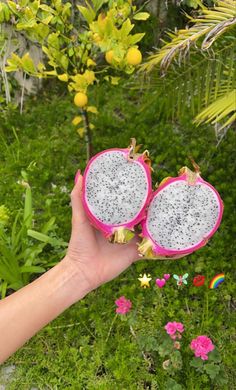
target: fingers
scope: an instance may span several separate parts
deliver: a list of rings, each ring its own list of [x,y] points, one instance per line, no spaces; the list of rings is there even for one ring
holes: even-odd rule
[[[134,262],[139,260],[140,259],[138,251],[138,245],[139,239],[136,237],[134,237],[129,243],[122,246],[122,248],[126,257],[127,257],[131,264]]]
[[[138,256],[136,240],[133,239],[132,242],[130,242],[126,244],[110,244],[111,250],[112,248],[111,254],[107,259],[106,263],[107,271],[108,273],[113,275],[113,278],[118,275],[129,267],[134,261]]]

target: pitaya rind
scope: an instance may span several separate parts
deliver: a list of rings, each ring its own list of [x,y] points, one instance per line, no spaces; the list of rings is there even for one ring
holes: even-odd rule
[[[105,235],[111,241],[121,243],[129,241],[134,235],[133,231],[135,226],[145,217],[146,207],[151,195],[152,190],[150,162],[147,150],[143,153],[137,153],[136,139],[131,139],[131,145],[125,149],[112,148],[101,152],[92,157],[87,166],[84,173],[83,186],[83,204],[91,223]]]
[[[148,209],[146,219],[142,221],[142,235],[143,239],[139,246],[139,253],[148,258],[177,258],[178,255],[186,255],[191,253],[204,246],[219,227],[222,218],[223,210],[223,203],[219,194],[213,186],[201,178],[199,167],[193,162],[195,173],[186,167],[183,167],[179,172],[179,176],[174,178],[170,177],[163,180],[158,188],[153,194]]]

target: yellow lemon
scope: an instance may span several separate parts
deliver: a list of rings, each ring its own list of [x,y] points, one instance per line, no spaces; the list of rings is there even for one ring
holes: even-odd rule
[[[88,99],[87,95],[81,92],[79,92],[75,95],[74,100],[74,104],[77,106],[82,108],[82,107],[86,106],[87,102],[88,104]]]
[[[109,50],[107,53],[106,51],[105,58],[107,62],[107,63],[111,64],[113,59],[114,54],[113,50]]]
[[[130,48],[127,53],[126,58],[128,64],[131,65],[137,65],[141,63],[142,59],[142,55],[140,51],[136,48]]]

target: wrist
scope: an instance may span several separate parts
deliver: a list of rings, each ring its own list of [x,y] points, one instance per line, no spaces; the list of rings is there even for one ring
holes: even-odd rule
[[[79,300],[86,296],[92,289],[89,284],[88,280],[86,279],[81,271],[75,262],[66,255],[57,266],[61,266],[62,271],[64,275],[65,284],[64,284],[69,306],[75,303]]]

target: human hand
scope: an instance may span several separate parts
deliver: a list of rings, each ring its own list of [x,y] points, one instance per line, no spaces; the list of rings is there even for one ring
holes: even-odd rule
[[[98,231],[92,226],[84,210],[82,202],[82,183],[83,179],[80,174],[71,194],[72,214],[72,231],[68,249],[66,256],[64,260],[73,264],[79,275],[86,280],[88,287],[88,291],[93,290],[99,286],[111,280],[117,276],[132,264],[134,261],[139,259],[137,248],[138,238],[134,237],[129,243],[121,245],[122,244],[112,244]]]

